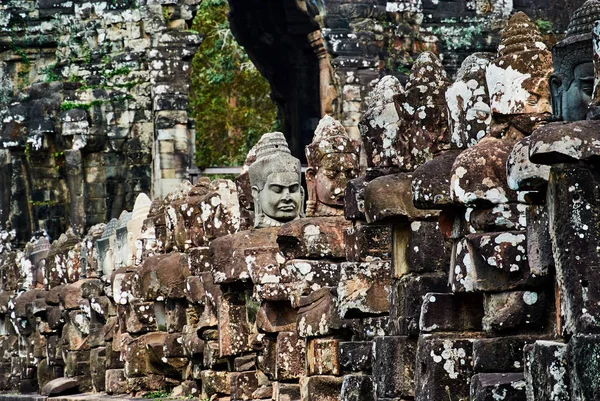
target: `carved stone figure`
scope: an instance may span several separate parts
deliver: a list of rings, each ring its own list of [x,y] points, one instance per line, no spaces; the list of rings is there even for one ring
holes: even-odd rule
[[[255,212],[254,227],[258,228],[276,226],[303,216],[304,191],[301,185],[301,168],[300,161],[291,155],[283,133],[278,132],[264,134],[258,142],[256,160],[249,168],[249,175]]]
[[[538,27],[526,14],[519,12],[511,17],[506,27],[502,32],[502,39],[498,49],[498,56],[488,67],[486,71],[486,78],[490,99],[490,104],[494,118],[494,124],[491,129],[492,135],[496,137],[511,136],[510,128],[524,134],[530,134],[536,126],[550,115],[551,111],[550,101],[549,78],[552,73],[552,57],[542,40]]]
[[[495,56],[491,53],[477,52],[467,57],[463,62],[457,74],[456,80],[448,89],[445,94],[448,110],[452,145],[457,148],[463,149],[474,145],[488,133],[492,118],[489,96],[485,76],[486,68]]]
[[[307,216],[334,216],[343,215],[344,197],[344,191],[349,180],[357,177],[359,172],[359,163],[360,145],[349,137],[345,129],[340,122],[329,116],[325,116],[316,128],[312,143],[306,147],[306,155],[309,167],[306,172],[306,179],[308,192],[307,209]]]
[[[594,86],[594,74],[592,40],[592,30],[594,22],[600,18],[600,0],[589,0],[573,13],[564,39],[556,44],[552,49],[554,64],[554,73],[551,78],[551,84],[553,116],[558,120],[571,121],[584,120],[591,100]]]

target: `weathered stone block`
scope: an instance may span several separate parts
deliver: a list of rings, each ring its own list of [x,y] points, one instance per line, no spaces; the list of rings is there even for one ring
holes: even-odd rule
[[[158,255],[147,258],[137,270],[133,278],[132,289],[136,297],[149,301],[161,300],[169,298],[174,299],[178,299],[185,298],[186,279],[190,274],[187,255],[182,253],[174,253],[167,255]]]
[[[375,337],[373,344],[373,379],[376,385],[377,396],[383,398],[404,397],[410,397],[414,396],[415,381],[415,369],[417,345],[416,339],[409,339],[408,337],[390,336],[384,337]],[[395,363],[388,363],[391,359]]]
[[[527,255],[531,273],[540,276],[547,276],[549,272],[554,270],[554,259],[552,251],[552,242],[549,230],[549,222],[548,209],[546,205],[530,205],[527,215]]]
[[[465,217],[468,227],[471,232],[475,231],[480,232],[509,231],[525,231],[527,223],[527,213],[531,205],[516,203],[509,203],[507,204],[497,204],[492,207],[486,208],[479,206],[466,208]]]
[[[343,378],[340,377],[330,376],[313,376],[307,377],[305,376],[300,378],[300,385],[301,401],[335,401],[339,400]]]
[[[326,287],[314,292],[308,296],[300,299],[297,320],[297,326],[299,335],[303,337],[322,336],[329,334],[336,330],[341,325],[341,319],[338,312],[338,306],[337,299],[332,292],[332,289]]]
[[[452,166],[456,158],[460,152],[459,150],[451,150],[442,152],[431,160],[418,167],[412,174],[412,193],[414,205],[420,209],[438,209],[442,206],[452,204],[450,196],[450,183]]]
[[[600,336],[596,335],[575,335],[570,340],[568,346],[568,360],[571,394],[571,400],[592,401],[600,398],[600,381],[597,380],[600,374]]]
[[[374,382],[372,376],[362,375],[344,375],[339,401],[377,401],[378,399],[376,395]]]
[[[380,259],[387,260],[392,258],[392,227],[389,225],[358,225],[356,226],[347,228],[344,232],[345,251],[347,260],[353,262],[368,262]]]
[[[389,298],[391,282],[391,263],[386,261],[362,262],[346,262],[341,264],[341,274],[340,281],[337,288],[339,313],[341,317],[354,313],[361,313],[374,314],[387,313],[389,309]]]
[[[536,337],[526,336],[508,336],[508,337],[481,339],[475,340],[473,344],[473,364],[475,372],[480,373],[522,372],[524,367],[523,354],[523,348],[528,345],[536,341]]]
[[[476,331],[481,330],[483,314],[483,298],[481,294],[439,293],[426,293],[422,304],[419,325],[421,332],[452,331]]]
[[[276,354],[276,380],[283,381],[293,379],[298,379],[306,374],[305,364],[306,352],[306,340],[299,337],[296,332],[282,332],[277,335]]]
[[[345,259],[344,230],[350,226],[350,222],[340,217],[320,217],[318,218],[311,218],[299,219],[282,225],[278,233],[277,242],[284,256],[289,259],[321,259],[325,258],[334,259]]]
[[[547,316],[545,295],[543,292],[523,291],[512,291],[514,292],[493,293],[485,294],[484,299],[484,306],[483,329],[488,332],[502,332],[507,330],[524,329],[535,329],[537,332],[543,329],[547,320]]]
[[[251,400],[254,392],[258,387],[258,380],[256,371],[252,371],[250,372],[235,372],[229,373],[230,386],[230,390],[231,400]]]
[[[282,281],[294,282],[294,286],[290,287],[294,289],[294,296],[298,298],[303,295],[307,295],[324,287],[335,287],[340,279],[340,263],[330,261],[302,259],[293,259],[286,262],[282,269]]]
[[[340,375],[339,347],[339,340],[335,339],[312,339],[308,341],[306,356],[309,375]]]
[[[242,294],[230,293],[224,295],[218,300],[219,304],[218,316],[219,324],[219,356],[223,357],[241,354],[249,349],[248,340],[249,330],[249,326],[245,301]]]
[[[295,331],[297,318],[297,310],[293,308],[289,302],[282,301],[280,302],[263,302],[258,311],[256,317],[256,324],[259,331],[270,333],[275,333],[285,331]]]
[[[537,163],[546,164],[571,163],[577,161],[590,160],[596,158],[600,153],[600,145],[597,140],[597,134],[600,123],[596,120],[590,120],[588,121],[566,122],[559,122],[548,124],[536,130],[532,135],[530,143],[530,159],[532,163]]]
[[[527,400],[536,400],[541,399],[561,401],[566,401],[571,400],[570,391],[570,384],[567,349],[567,344],[551,341],[536,341],[536,342],[525,346],[523,352],[524,356],[524,360]]]
[[[202,398],[210,398],[213,394],[222,395],[229,395],[231,391],[231,387],[230,374],[232,373],[221,371],[205,370],[201,372],[202,392]]]
[[[156,320],[154,314],[154,302],[146,302],[134,300],[130,304],[129,308],[126,309],[126,330],[130,333],[137,334],[157,330]]]
[[[448,289],[447,279],[444,273],[440,272],[420,275],[410,274],[404,276],[392,285],[390,317],[398,335],[407,335],[411,337],[416,337],[419,333],[419,323],[422,303],[426,294],[430,292],[444,292]]]
[[[234,363],[234,370],[238,372],[249,371],[256,369],[257,357],[255,354],[249,354],[239,357],[235,358]]]
[[[470,400],[475,401],[496,401],[500,396],[503,400],[510,401],[525,401],[525,381],[522,373],[479,373],[472,377],[470,393]]]
[[[244,231],[218,238],[210,243],[210,258],[214,282],[218,284],[249,280],[253,271],[266,270],[273,274],[271,270],[276,269],[286,260],[281,256],[276,240],[279,228],[270,228],[257,230]],[[264,276],[257,272],[256,276]]]
[[[436,401],[447,400],[450,391],[452,399],[463,400],[468,400],[470,395],[470,381],[473,374],[472,361],[472,340],[467,338],[436,337],[429,335],[421,335],[418,344],[417,357],[420,362],[416,367],[416,380],[415,401]]]
[[[429,217],[435,217],[439,213],[436,211],[426,211],[416,209],[413,203],[412,192],[412,175],[402,173],[400,174],[380,177],[370,181],[365,191],[364,200],[365,216],[368,223],[391,221],[423,220]]]
[[[273,399],[277,401],[301,401],[301,390],[300,385],[296,384],[291,384],[274,382],[273,385]]]
[[[339,343],[339,364],[343,372],[371,371],[372,359],[372,341],[348,341]]]

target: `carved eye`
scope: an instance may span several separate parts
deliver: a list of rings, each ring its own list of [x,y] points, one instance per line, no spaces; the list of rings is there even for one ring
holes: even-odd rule
[[[332,179],[336,177],[337,173],[336,171],[329,169],[325,169],[324,171],[324,175],[329,178]]]
[[[538,101],[538,96],[534,95],[530,95],[527,99],[527,103],[528,105],[533,106],[537,105]]]
[[[586,84],[581,87],[582,92],[589,96],[592,96],[593,92],[593,85],[587,84]]]
[[[300,187],[298,184],[296,184],[289,187],[289,192],[291,193],[295,193],[299,191]]]
[[[283,191],[283,187],[282,187],[278,185],[271,185],[270,189],[272,190],[270,191],[277,193],[281,193]]]

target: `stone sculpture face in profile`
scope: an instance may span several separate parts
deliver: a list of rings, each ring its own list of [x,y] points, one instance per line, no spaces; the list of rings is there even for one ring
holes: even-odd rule
[[[592,30],[594,21],[600,19],[600,0],[588,0],[578,9],[574,13],[571,19],[567,30],[565,39],[556,44],[553,50],[554,72],[551,78],[551,85],[553,116],[557,119],[567,121],[576,121],[585,119],[592,96],[594,85],[594,75],[592,41]]]
[[[334,216],[343,214],[344,196],[344,191],[349,180],[357,177],[359,172],[359,157],[360,149],[359,144],[349,137],[341,123],[329,116],[325,116],[320,122],[315,131],[312,143],[306,147],[306,154],[309,166],[306,172],[306,178],[308,191],[307,216]]]
[[[248,169],[255,213],[254,222],[254,227],[258,228],[278,226],[285,222],[299,218],[303,216],[304,191],[301,185],[301,170],[300,161],[291,155],[286,140],[281,132],[264,134],[257,144],[256,151],[256,160]]]

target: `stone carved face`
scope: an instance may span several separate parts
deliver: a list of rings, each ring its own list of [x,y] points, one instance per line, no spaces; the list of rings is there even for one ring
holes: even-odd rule
[[[321,160],[321,166],[310,168],[306,171],[307,184],[310,188],[309,191],[309,200],[314,200],[333,207],[343,207],[344,203],[344,192],[349,180],[356,178],[359,172],[359,164],[358,155],[346,153],[331,153],[324,156]],[[313,197],[317,199],[310,199]]]
[[[298,217],[300,208],[303,198],[303,191],[297,176],[294,172],[277,172],[269,175],[263,188],[259,190],[256,186],[252,188],[255,200],[259,203],[263,214],[276,221],[285,222],[292,220]]]
[[[278,132],[264,134],[257,144],[257,156],[255,161],[249,166],[248,170],[255,212],[254,227],[265,227],[278,226],[285,222],[290,221],[303,216],[304,191],[301,186],[300,161],[291,155],[283,134]]]
[[[590,61],[578,64],[573,69],[572,73],[573,79],[569,82],[562,82],[558,76],[553,76],[551,80],[552,100],[555,105],[554,112],[565,121],[576,121],[585,120],[589,105],[592,100],[592,94],[594,86],[594,64]]]

